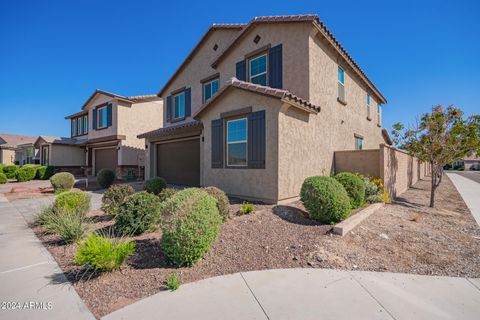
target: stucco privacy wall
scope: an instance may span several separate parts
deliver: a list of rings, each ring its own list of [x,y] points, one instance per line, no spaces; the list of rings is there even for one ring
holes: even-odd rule
[[[380,148],[380,163],[383,168],[380,172],[381,176],[380,177],[383,181],[384,184],[393,198],[399,195],[405,191],[419,180],[424,178],[429,172],[429,166],[426,162],[422,162],[418,159],[413,157],[402,151],[382,144]]]
[[[368,150],[359,150],[339,151],[335,152],[335,172],[350,172],[359,173],[377,178],[380,178],[380,149],[372,149]]]
[[[171,84],[165,88],[165,92],[161,95],[164,101],[171,92],[183,87],[191,87],[191,113],[192,115],[199,109],[203,102],[202,99],[202,93],[203,87],[200,81],[205,78],[215,74],[217,71],[211,67],[211,64],[215,59],[226,47],[239,31],[235,29],[216,29],[201,46],[194,57],[183,70],[183,71],[179,73]],[[165,127],[173,124],[165,121]],[[218,48],[215,52],[213,48],[217,44]],[[234,65],[232,69],[236,69]],[[191,120],[189,117],[187,121]]]
[[[308,36],[312,27],[311,23],[299,22],[301,23],[291,23],[261,24],[257,26],[240,41],[230,53],[221,60],[217,67],[220,74],[220,83],[222,85],[233,77],[236,77],[236,63],[244,59],[246,55],[267,45],[275,46],[282,43],[282,66],[283,88],[304,99],[309,99],[308,72]],[[257,35],[260,36],[259,42],[255,44],[254,40]]]
[[[138,165],[138,156],[144,156],[145,151],[145,143],[143,139],[138,139],[137,136],[142,133],[150,131],[163,126],[163,104],[161,100],[157,101],[133,104],[131,105],[127,103],[119,102],[117,110],[118,119],[117,128],[118,135],[125,135],[126,139],[121,142],[121,146],[119,154],[119,165]]]
[[[86,156],[85,149],[79,147],[62,145],[52,144],[54,145],[50,145],[50,153],[49,164],[53,166],[85,166]]]
[[[359,173],[373,177],[382,179],[383,182],[391,197],[396,197],[405,191],[419,180],[422,179],[430,173],[430,169],[428,164],[417,159],[400,150],[381,144],[379,149],[373,150],[355,150],[335,152],[335,172],[350,172]]]
[[[282,103],[277,99],[261,95],[248,93],[239,89],[230,89],[203,113],[201,119],[204,124],[203,139],[205,141],[200,143],[201,171],[201,186],[215,186],[223,190],[229,195],[260,200],[270,203],[274,203],[278,198],[278,114]],[[220,118],[220,113],[240,109],[251,106],[253,112],[263,110],[266,112],[266,165],[265,169],[243,169],[211,168],[211,121]]]

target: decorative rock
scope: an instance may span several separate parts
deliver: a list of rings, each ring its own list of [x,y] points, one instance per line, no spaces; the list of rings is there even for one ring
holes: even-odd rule
[[[388,235],[387,235],[383,233],[382,232],[379,236],[384,239],[388,240],[389,239]]]

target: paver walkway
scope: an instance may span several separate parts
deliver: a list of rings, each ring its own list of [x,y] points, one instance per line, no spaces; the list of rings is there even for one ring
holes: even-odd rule
[[[104,320],[131,319],[191,319],[204,320],[227,319],[231,320],[250,319],[337,319],[393,319],[400,320],[423,319],[478,319],[480,312],[480,279],[472,279],[371,272],[356,272],[321,269],[281,269],[240,273],[208,279],[184,285],[174,292],[164,291],[118,310],[102,318]]]
[[[57,264],[28,226],[24,216],[0,193],[0,303],[2,303],[0,310],[0,319],[95,319],[61,271]]]
[[[455,173],[447,173],[448,176],[453,183],[465,202],[467,206],[470,210],[478,225],[480,226],[480,183],[473,180],[462,175]],[[477,174],[476,172],[471,174]]]

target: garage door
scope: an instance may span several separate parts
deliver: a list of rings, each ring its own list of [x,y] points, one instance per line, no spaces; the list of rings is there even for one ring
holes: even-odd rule
[[[157,146],[157,175],[166,179],[167,183],[192,186],[200,186],[200,143],[198,138],[194,140],[189,140],[169,143],[159,144]]]
[[[102,169],[107,168],[112,170],[115,172],[117,165],[118,161],[117,160],[117,149],[115,148],[108,148],[106,149],[95,149],[95,168],[96,174]]]

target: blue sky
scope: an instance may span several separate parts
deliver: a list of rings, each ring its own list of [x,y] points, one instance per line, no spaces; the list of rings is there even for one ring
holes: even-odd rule
[[[22,1],[4,0],[0,5],[0,132],[36,135],[69,135],[69,126],[64,116],[79,111],[83,103],[96,88],[102,89],[124,95],[152,94],[158,91],[212,23],[233,23],[248,22],[253,16],[313,13],[319,16],[389,101],[384,108],[384,126],[388,128],[396,121],[410,123],[434,104],[456,104],[468,114],[479,113],[480,75],[480,5],[478,1],[316,1],[310,0],[280,1],[175,1]]]

